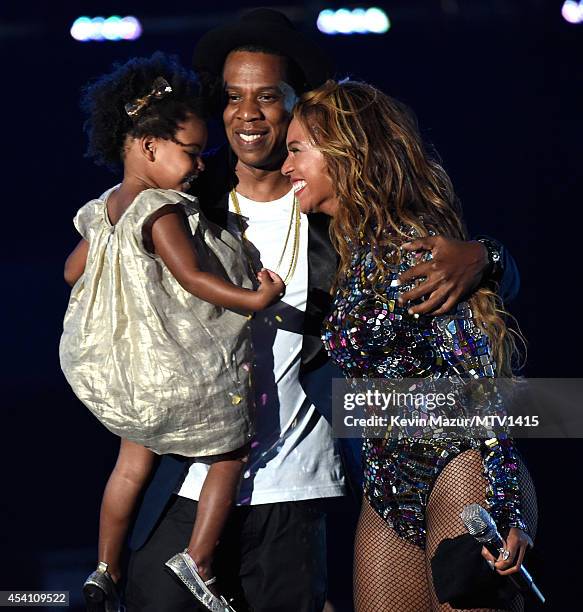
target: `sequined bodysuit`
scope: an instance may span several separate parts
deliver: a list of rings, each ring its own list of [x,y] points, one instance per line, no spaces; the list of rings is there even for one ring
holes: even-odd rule
[[[376,267],[369,246],[363,246],[354,254],[349,277],[339,283],[331,313],[325,321],[322,339],[330,356],[341,368],[347,378],[369,378],[486,377],[495,375],[495,366],[486,337],[473,321],[471,309],[467,303],[460,303],[452,314],[436,317],[422,316],[415,318],[396,302],[400,294],[409,288],[397,284],[397,276],[416,263],[414,256],[403,251],[401,263],[390,266],[390,274],[372,289],[372,281]],[[508,438],[474,439],[387,437],[383,439],[365,438],[363,446],[364,480],[365,495],[376,512],[402,537],[423,548],[426,540],[425,511],[432,488],[438,476],[448,462],[462,452],[471,448],[480,450],[488,483],[486,496],[492,516],[500,527],[514,526],[527,531],[522,515],[517,476],[517,461],[512,441]]]

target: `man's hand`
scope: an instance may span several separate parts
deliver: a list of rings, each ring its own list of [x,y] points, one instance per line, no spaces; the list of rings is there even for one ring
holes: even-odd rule
[[[488,266],[488,256],[486,247],[481,242],[450,239],[441,236],[431,236],[412,241],[404,245],[403,249],[410,251],[431,251],[432,260],[418,264],[405,272],[398,278],[402,284],[424,276],[424,281],[416,287],[402,295],[399,300],[400,305],[426,296],[426,300],[420,304],[413,306],[409,309],[410,314],[422,314],[441,315],[446,313],[478,286]]]

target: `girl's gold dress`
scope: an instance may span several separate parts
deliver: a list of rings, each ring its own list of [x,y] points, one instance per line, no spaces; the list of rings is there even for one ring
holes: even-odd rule
[[[205,302],[184,290],[159,257],[148,250],[144,243],[143,229],[152,215],[165,206],[178,206],[186,213],[194,241],[200,268],[246,288],[252,287],[240,244],[232,235],[208,222],[201,212],[196,198],[174,190],[149,189],[140,193],[114,226],[109,221],[106,204],[111,189],[99,199],[92,200],[80,209],[74,220],[75,226],[90,245],[85,271],[73,288],[65,318],[60,347],[61,368],[76,395],[111,432],[143,445],[160,454],[173,453],[188,456],[211,456],[234,450],[248,442],[252,434],[250,381],[251,343],[247,316]]]

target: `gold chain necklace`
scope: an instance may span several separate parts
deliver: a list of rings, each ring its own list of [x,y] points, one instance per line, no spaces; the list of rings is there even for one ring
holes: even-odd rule
[[[275,271],[278,273],[286,252],[291,234],[292,228],[295,224],[294,236],[293,239],[292,256],[288,270],[283,282],[286,286],[293,276],[297,265],[299,254],[300,218],[300,210],[298,202],[294,194],[294,197],[290,220],[283,249]],[[243,247],[246,257],[252,270],[254,269],[252,259],[245,243],[246,239],[246,232],[243,223],[241,210],[236,190],[232,189],[230,194],[241,231]]]

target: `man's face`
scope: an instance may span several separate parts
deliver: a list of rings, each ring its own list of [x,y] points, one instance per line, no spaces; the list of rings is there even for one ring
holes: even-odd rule
[[[223,75],[227,100],[223,115],[224,124],[229,144],[241,163],[253,168],[269,170],[279,170],[286,156],[286,134],[291,112],[296,99],[293,89],[285,82],[286,68],[285,58],[264,53],[240,51],[234,51],[229,54],[224,64]]]

